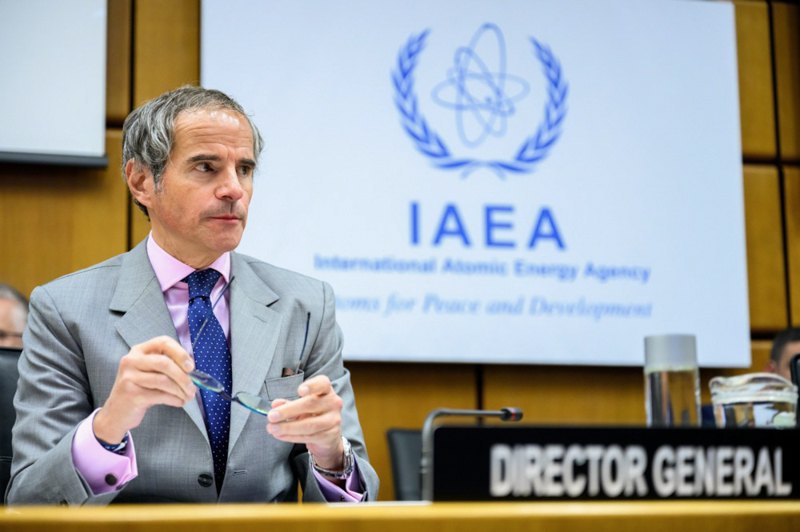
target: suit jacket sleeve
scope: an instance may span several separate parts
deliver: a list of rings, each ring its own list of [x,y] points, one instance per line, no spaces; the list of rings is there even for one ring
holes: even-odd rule
[[[379,482],[377,474],[369,462],[355,404],[355,400],[348,370],[343,365],[342,359],[343,337],[335,318],[335,302],[332,289],[327,283],[323,283],[324,306],[318,333],[314,339],[304,370],[307,378],[322,374],[327,375],[331,380],[335,391],[343,399],[342,418],[342,432],[352,445],[362,485],[366,493],[365,500],[377,500]],[[313,502],[326,502],[311,469],[309,454],[304,452],[294,457],[294,466],[303,488],[303,500]]]
[[[11,476],[6,496],[8,504],[63,504],[78,505],[90,503],[105,504],[115,497],[115,492],[95,497],[73,465],[71,449],[73,436],[78,425],[92,413],[93,407],[85,368],[78,344],[72,336],[54,300],[44,287],[38,287],[31,295],[30,312],[24,338],[24,348],[19,364],[20,376],[14,402],[17,416],[13,431],[13,458]]]

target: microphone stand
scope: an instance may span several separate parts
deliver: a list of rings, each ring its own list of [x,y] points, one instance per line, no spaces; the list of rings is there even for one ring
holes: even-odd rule
[[[422,430],[422,453],[420,467],[422,486],[422,500],[433,501],[433,442],[434,422],[438,417],[449,416],[478,417],[497,417],[504,421],[519,421],[523,415],[522,410],[514,407],[505,407],[498,410],[456,409],[441,408],[431,411],[426,418]]]

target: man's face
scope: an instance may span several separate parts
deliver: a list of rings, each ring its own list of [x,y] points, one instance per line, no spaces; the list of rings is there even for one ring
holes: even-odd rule
[[[791,381],[790,362],[794,355],[800,354],[800,341],[795,341],[793,342],[788,342],[784,347],[781,354],[781,358],[775,371],[775,372]]]
[[[0,298],[0,347],[22,347],[22,339],[20,335],[23,331],[25,325],[24,320],[24,313],[21,311],[17,302],[9,299]]]
[[[149,171],[145,171],[147,176],[141,183],[141,191],[131,184],[132,191],[138,200],[147,207],[151,221],[153,236],[158,244],[174,257],[195,268],[205,267],[225,252],[232,250],[239,244],[246,224],[247,212],[253,189],[253,173],[255,166],[252,132],[246,119],[236,112],[219,108],[181,112],[175,120],[173,149],[162,176],[159,188],[155,189]]]

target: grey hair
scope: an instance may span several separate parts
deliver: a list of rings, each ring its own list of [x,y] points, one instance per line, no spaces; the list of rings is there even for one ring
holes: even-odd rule
[[[247,120],[252,132],[254,157],[257,162],[263,147],[263,140],[257,127],[239,103],[221,91],[194,86],[186,85],[157,97],[143,104],[129,114],[123,125],[123,155],[122,160],[123,178],[125,178],[125,165],[131,160],[150,171],[154,180],[154,186],[158,189],[165,168],[168,162],[174,143],[174,123],[178,115],[185,111],[205,109],[227,109],[240,114]],[[147,208],[134,199],[134,203],[148,216]]]
[[[13,301],[17,303],[15,311],[15,317],[17,324],[20,328],[24,327],[27,320],[29,304],[28,299],[12,286],[4,283],[0,283],[0,299],[4,299]]]

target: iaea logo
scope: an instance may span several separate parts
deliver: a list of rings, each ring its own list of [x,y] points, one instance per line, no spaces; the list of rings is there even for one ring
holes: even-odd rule
[[[567,109],[566,105],[568,86],[562,75],[560,63],[547,46],[531,37],[532,53],[541,65],[545,80],[547,97],[542,120],[520,144],[515,144],[507,160],[471,157],[452,151],[421,113],[414,85],[414,73],[430,32],[426,30],[419,34],[411,36],[398,55],[396,67],[392,73],[395,95],[395,104],[400,114],[402,125],[417,149],[437,167],[446,170],[461,170],[464,176],[479,168],[488,168],[502,178],[506,172],[519,174],[530,173],[548,154],[559,138]],[[431,94],[431,101],[453,112],[457,132],[465,152],[473,151],[491,137],[500,138],[506,136],[509,121],[515,119],[517,104],[529,96],[530,86],[525,79],[507,72],[505,42],[503,34],[497,24],[485,23],[478,29],[468,45],[456,48],[452,65],[444,79],[435,86]],[[493,40],[496,57],[483,57],[476,51],[483,40]]]

